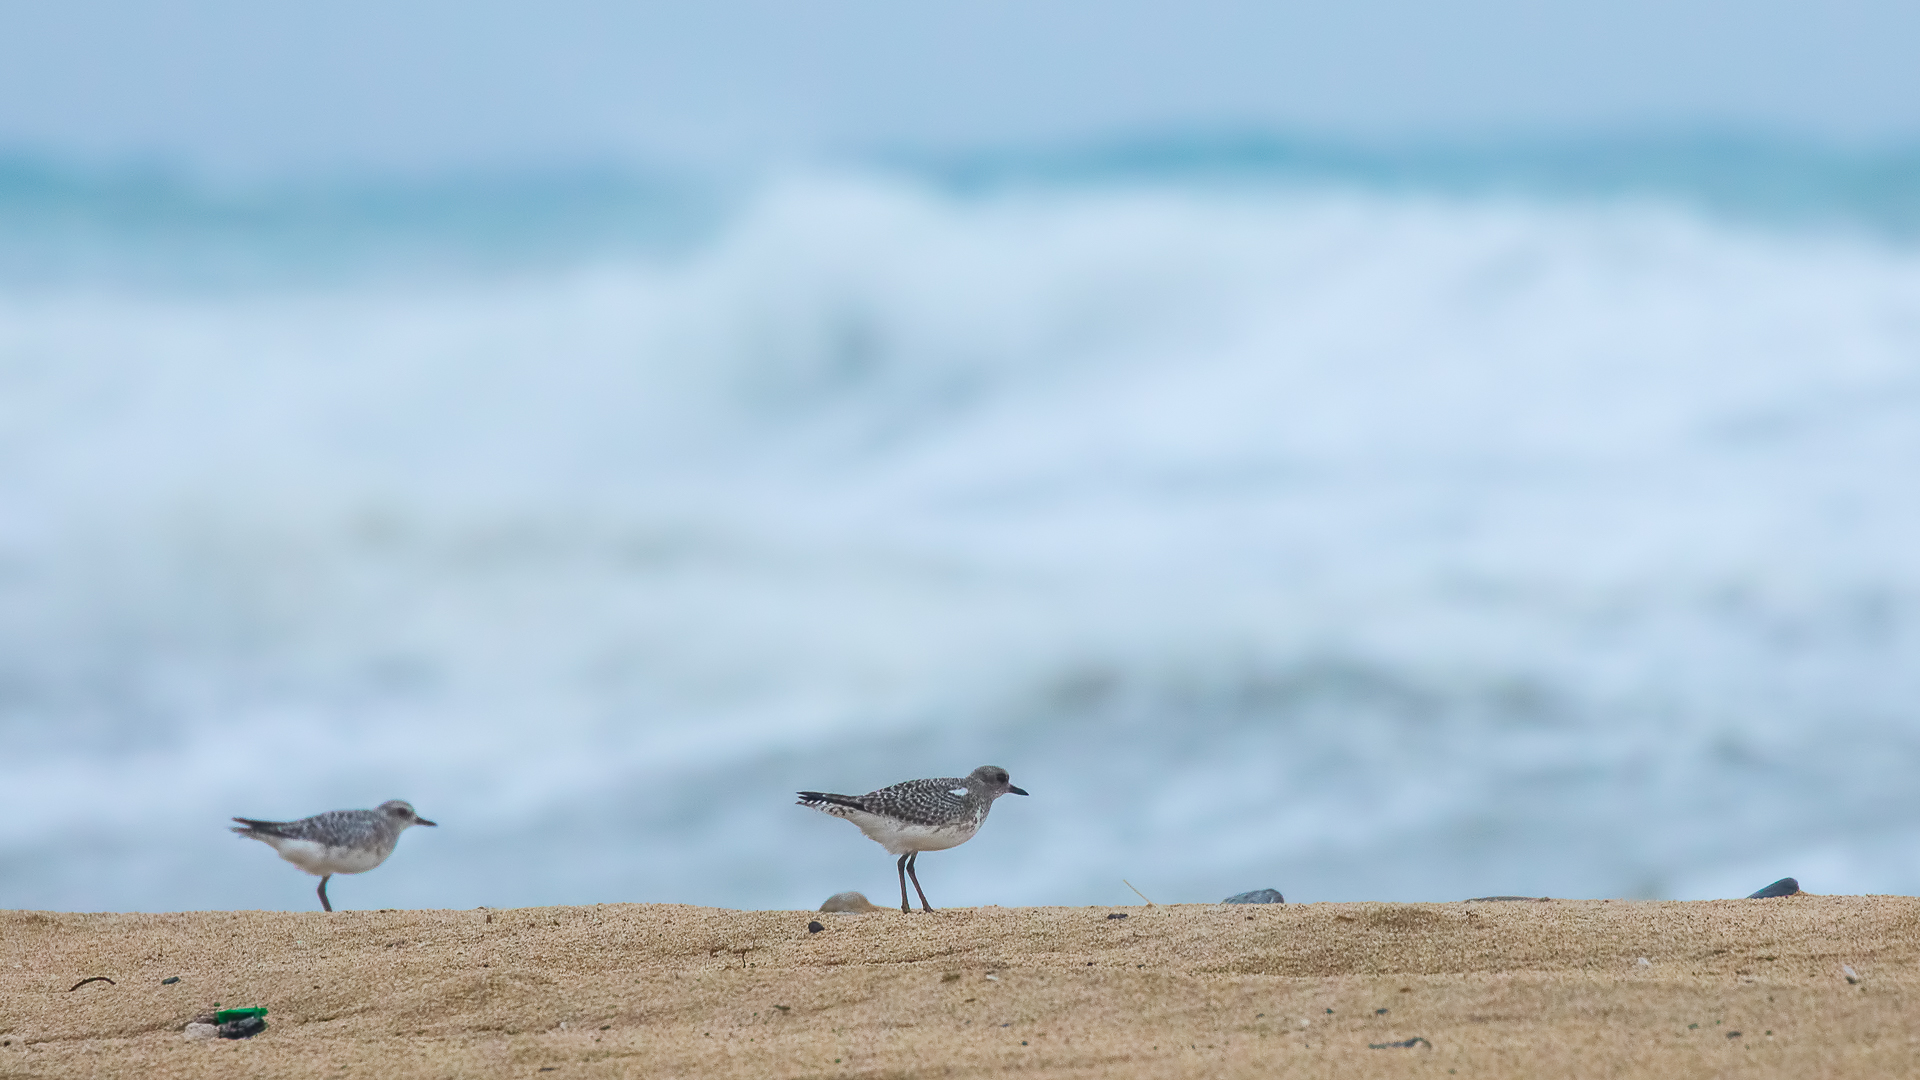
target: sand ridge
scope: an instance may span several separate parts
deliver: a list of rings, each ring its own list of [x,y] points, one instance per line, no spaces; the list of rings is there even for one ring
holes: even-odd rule
[[[1682,1075],[1793,1070],[1800,1075],[1907,1075],[1920,1057],[1920,899],[1799,896],[1781,899],[1672,903],[1586,901],[980,909],[838,915],[647,905],[460,911],[124,914],[0,912],[0,1076],[683,1076],[1393,1076]],[[270,1007],[268,1032],[243,1042],[186,1043],[181,1026],[214,1003]]]

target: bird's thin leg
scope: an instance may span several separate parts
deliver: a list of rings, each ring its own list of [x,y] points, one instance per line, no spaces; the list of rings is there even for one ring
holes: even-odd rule
[[[323,875],[320,882],[317,892],[325,911],[331,912],[331,906],[326,893],[326,887],[331,875]]]
[[[910,912],[906,884],[906,866],[910,855],[902,855],[899,860],[898,867],[900,878],[900,885],[902,898],[901,909],[904,914]]]
[[[919,896],[924,910],[929,912],[933,910],[928,903],[917,877],[916,865],[918,852],[914,852],[905,865],[907,873],[911,876],[915,889]],[[903,886],[903,908],[905,900]]]

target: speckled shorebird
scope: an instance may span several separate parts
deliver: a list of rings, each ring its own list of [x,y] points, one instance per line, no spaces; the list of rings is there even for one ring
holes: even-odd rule
[[[910,911],[906,883],[910,875],[924,911],[932,911],[914,871],[919,852],[949,849],[972,838],[985,820],[995,800],[1005,794],[1028,795],[1026,791],[1012,785],[1006,769],[990,765],[978,767],[968,777],[913,780],[891,785],[859,797],[810,791],[799,792],[799,804],[851,821],[891,854],[898,855],[903,914]]]
[[[380,865],[392,853],[401,832],[411,825],[436,826],[435,822],[420,818],[408,802],[392,799],[373,809],[331,811],[295,821],[281,822],[234,818],[242,827],[232,829],[237,834],[269,844],[283,858],[307,872],[322,877],[317,892],[325,911],[332,912],[326,889],[328,881],[333,874],[363,873]]]

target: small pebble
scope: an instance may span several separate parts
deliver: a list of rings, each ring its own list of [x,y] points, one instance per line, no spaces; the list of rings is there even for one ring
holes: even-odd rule
[[[1652,966],[1650,960],[1644,957],[1640,957],[1637,961],[1637,966],[1649,968]]]
[[[827,899],[818,910],[824,913],[862,913],[875,912],[883,910],[870,902],[863,894],[857,891],[848,891],[835,894]]]
[[[216,1038],[219,1032],[219,1026],[214,1024],[195,1021],[188,1023],[184,1030],[184,1038],[194,1041],[209,1040]]]
[[[1846,980],[1850,984],[1857,984],[1861,982],[1861,978],[1855,970],[1849,965],[1843,964],[1841,970]]]
[[[1801,891],[1796,879],[1787,876],[1749,895],[1748,899],[1774,898],[1795,895]]]
[[[1284,903],[1284,899],[1280,891],[1270,888],[1266,888],[1236,894],[1225,899],[1221,903],[1232,904],[1267,904]]]
[[[161,985],[172,985],[181,982],[181,977],[175,976],[162,980]]]
[[[241,1039],[250,1038],[266,1029],[268,1023],[260,1016],[246,1016],[219,1025],[217,1029],[218,1036],[223,1039]]]
[[[1122,920],[1126,919],[1130,916],[1125,913],[1110,913],[1105,917],[1109,920]]]
[[[817,921],[810,921],[807,925],[807,929],[810,934],[821,932],[825,929],[824,925]]]

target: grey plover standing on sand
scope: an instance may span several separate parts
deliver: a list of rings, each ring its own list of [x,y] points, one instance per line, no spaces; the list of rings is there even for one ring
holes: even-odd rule
[[[995,798],[1010,793],[1024,796],[1029,793],[1011,784],[1007,770],[991,765],[978,767],[967,777],[912,780],[888,786],[858,797],[810,791],[799,792],[799,804],[851,821],[890,853],[898,856],[903,913],[910,911],[906,883],[910,875],[925,911],[932,911],[914,871],[919,852],[953,848],[973,837],[988,815]]]
[[[325,911],[332,912],[325,888],[332,875],[366,872],[380,865],[392,853],[400,833],[411,825],[436,826],[435,822],[420,818],[408,802],[392,799],[373,809],[331,811],[295,821],[279,822],[233,817],[242,826],[231,831],[270,845],[283,858],[307,872],[322,877],[317,892]]]

